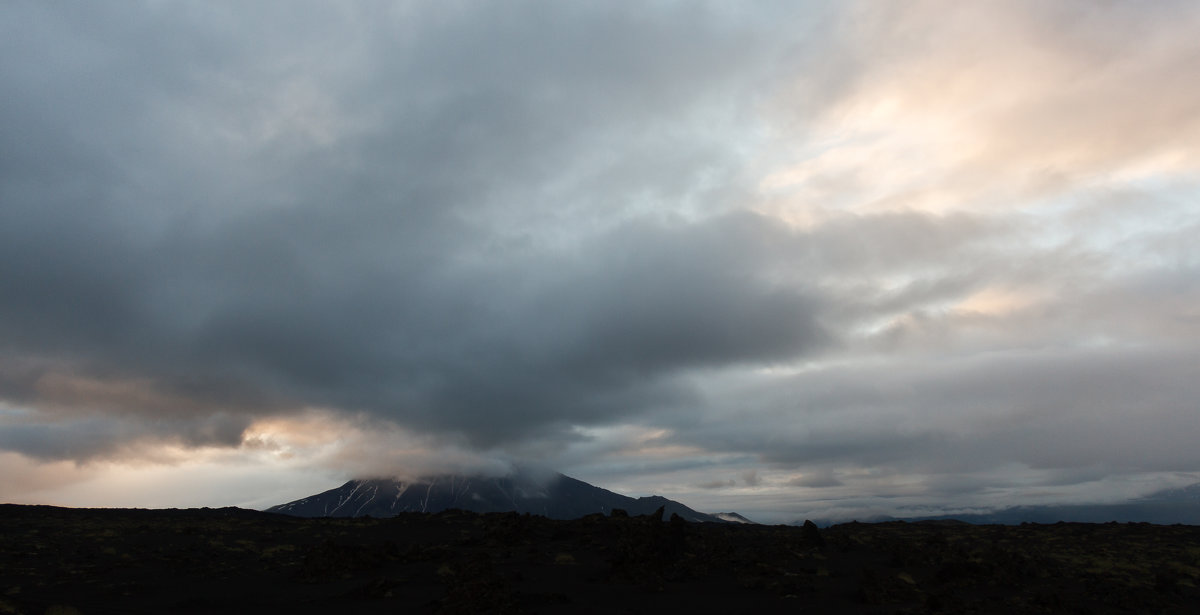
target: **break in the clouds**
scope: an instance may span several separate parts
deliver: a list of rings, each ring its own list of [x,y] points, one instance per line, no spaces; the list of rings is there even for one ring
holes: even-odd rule
[[[1200,243],[1200,89],[1193,80],[1200,12],[1190,3],[689,3],[359,3],[7,4],[0,13],[0,343],[0,465],[41,480],[0,482],[0,499],[87,502],[100,485],[170,471],[247,491],[215,503],[262,503],[264,482],[501,466],[510,462],[540,462],[614,488],[791,511],[879,506],[872,496],[927,506],[985,506],[1001,498],[1114,497],[1196,478],[1200,461],[1190,441],[1200,430]]]

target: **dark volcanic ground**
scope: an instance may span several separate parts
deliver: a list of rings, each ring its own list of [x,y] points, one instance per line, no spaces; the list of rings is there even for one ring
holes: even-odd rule
[[[649,517],[619,518],[594,516],[568,522],[515,514],[413,513],[389,519],[304,519],[237,509],[166,510],[80,509],[0,505],[0,613],[321,613],[387,612],[446,613],[506,612],[551,613],[1039,613],[1194,613],[1200,604],[1200,527],[1138,524],[1081,524],[979,526],[951,523],[844,524],[821,530],[784,526],[664,523]]]

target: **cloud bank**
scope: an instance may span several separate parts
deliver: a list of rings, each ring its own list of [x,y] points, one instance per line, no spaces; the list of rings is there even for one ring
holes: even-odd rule
[[[1200,232],[1200,88],[1192,83],[1200,11],[1187,3],[918,3],[889,7],[868,3],[576,5],[532,2],[502,5],[254,4],[9,5],[1,8],[0,77],[10,95],[0,117],[0,465],[43,475],[54,489],[139,468],[204,466],[212,477],[248,471],[320,478],[536,460],[616,489],[761,501],[762,510],[803,510],[826,498],[893,494],[924,505],[985,505],[999,497],[1106,497],[1196,479],[1200,462],[1186,436],[1197,432]],[[10,480],[0,499],[82,501]]]

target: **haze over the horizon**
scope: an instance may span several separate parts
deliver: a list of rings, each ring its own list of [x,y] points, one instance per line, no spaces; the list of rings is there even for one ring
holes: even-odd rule
[[[704,511],[732,510],[773,521],[817,514],[1116,500],[1200,480],[1200,9],[1198,2],[946,2],[3,2],[0,14],[0,502],[101,506],[272,506],[358,476],[503,470],[511,463],[537,464],[628,495],[662,494]]]

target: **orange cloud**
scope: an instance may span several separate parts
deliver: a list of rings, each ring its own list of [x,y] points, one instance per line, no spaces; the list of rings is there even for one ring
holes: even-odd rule
[[[1200,85],[1192,76],[1200,44],[1194,34],[1200,27],[1200,7],[1159,15],[1150,7],[1020,2],[922,2],[895,9],[869,2],[849,19],[829,54],[831,64],[848,69],[824,80],[807,76],[774,105],[784,123],[802,126],[782,148],[782,164],[765,172],[759,188],[769,194],[787,193],[800,205],[839,203],[855,209],[918,209],[932,211],[1028,208],[1038,199],[1068,189],[1159,175],[1195,173],[1200,167]],[[797,122],[790,109],[807,114]]]

